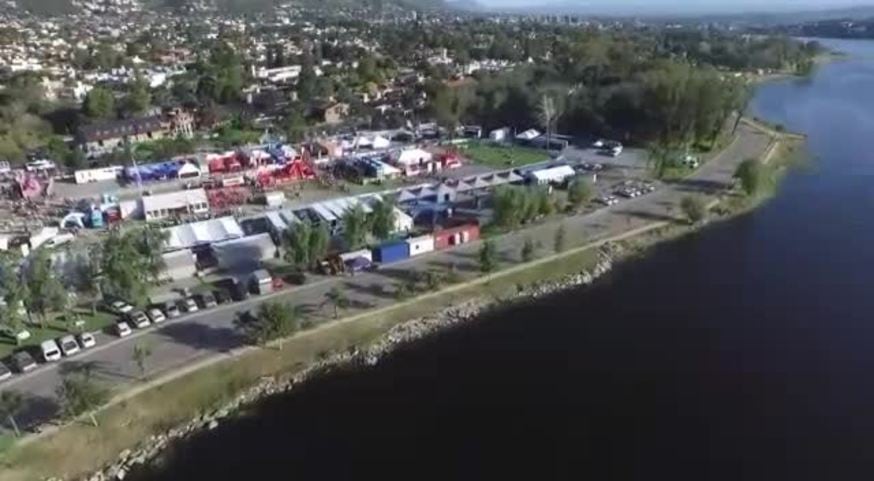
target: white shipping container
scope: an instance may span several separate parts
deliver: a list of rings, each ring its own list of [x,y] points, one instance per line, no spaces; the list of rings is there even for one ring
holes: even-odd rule
[[[79,184],[102,181],[115,180],[120,175],[123,170],[123,166],[108,166],[110,167],[78,170],[74,172],[74,178],[76,183]]]
[[[434,238],[430,235],[423,236],[407,239],[407,241],[409,248],[410,257],[412,257],[434,251],[435,249]]]

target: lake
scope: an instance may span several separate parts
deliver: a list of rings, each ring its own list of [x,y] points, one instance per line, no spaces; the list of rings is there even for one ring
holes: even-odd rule
[[[401,350],[373,369],[329,375],[294,393],[266,400],[250,416],[227,422],[176,447],[163,465],[135,475],[139,479],[171,480],[302,479],[677,479],[834,480],[869,479],[874,471],[874,335],[874,215],[868,209],[874,206],[874,42],[826,41],[852,57],[822,67],[809,79],[780,81],[760,87],[750,108],[753,114],[809,135],[810,166],[790,172],[777,197],[756,212],[653,249],[647,257],[622,264],[593,288],[562,294],[488,317]]]

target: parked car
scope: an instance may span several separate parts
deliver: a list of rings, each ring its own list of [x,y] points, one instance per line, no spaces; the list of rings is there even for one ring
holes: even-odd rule
[[[606,206],[610,206],[614,205],[618,203],[618,199],[616,197],[611,195],[612,196],[604,196],[597,199],[597,202],[602,204]]]
[[[156,324],[162,322],[166,320],[166,316],[164,314],[160,309],[156,308],[151,308],[148,312],[148,316],[152,323]]]
[[[133,306],[121,300],[117,300],[110,303],[109,307],[110,311],[116,314],[122,315],[127,314],[133,311]]]
[[[57,361],[61,359],[61,351],[56,341],[54,340],[46,340],[40,344],[40,348],[42,357],[46,362],[52,362]]]
[[[132,325],[137,328],[143,328],[148,327],[151,323],[149,319],[145,313],[141,311],[135,311],[129,315],[129,319]]]
[[[80,345],[83,349],[87,349],[96,346],[96,340],[93,334],[88,332],[84,332],[77,335],[77,339]]]
[[[26,351],[22,350],[12,354],[11,361],[12,367],[20,373],[31,371],[37,367],[37,363],[31,354]]]
[[[14,330],[13,327],[7,324],[0,324],[0,334],[14,340],[21,341],[25,341],[31,337],[31,333],[23,327],[17,330]]]
[[[116,334],[120,337],[125,337],[133,333],[128,323],[123,320],[116,322],[114,328]]]
[[[63,355],[68,356],[75,354],[80,351],[80,347],[73,335],[62,336],[58,342]]]
[[[195,295],[194,297],[199,307],[206,309],[211,308],[217,306],[217,302],[214,296],[209,292],[205,292]]]
[[[198,306],[194,299],[190,297],[180,300],[179,304],[182,311],[188,313],[193,313],[199,310]]]
[[[12,371],[7,367],[5,363],[0,362],[0,382],[4,381],[12,377]]]
[[[213,291],[213,295],[216,301],[216,303],[220,305],[230,302],[230,296],[228,292],[223,289],[217,289]]]
[[[163,307],[163,311],[169,319],[180,317],[181,313],[176,303],[172,302],[166,302]]]

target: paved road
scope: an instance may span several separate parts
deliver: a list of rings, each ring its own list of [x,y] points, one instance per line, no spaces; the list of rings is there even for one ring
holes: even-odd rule
[[[476,255],[480,244],[472,243],[447,251],[442,251],[388,266],[378,271],[344,278],[311,277],[306,285],[264,297],[250,299],[242,303],[226,305],[173,320],[122,339],[100,333],[97,347],[54,364],[41,366],[38,370],[3,383],[0,388],[18,390],[28,397],[26,409],[19,417],[22,424],[32,426],[50,419],[57,409],[54,393],[62,373],[89,363],[97,375],[115,386],[122,386],[137,379],[139,371],[132,359],[133,347],[140,342],[150,343],[153,352],[147,362],[147,374],[154,375],[228,351],[243,344],[242,335],[232,326],[237,312],[253,308],[267,297],[287,301],[303,307],[319,322],[330,319],[330,308],[324,305],[325,294],[334,286],[342,286],[353,304],[360,306],[384,306],[393,302],[393,296],[384,292],[413,271],[455,264],[460,270],[476,268]],[[770,143],[770,137],[742,124],[737,139],[722,153],[703,166],[691,178],[663,185],[654,193],[585,215],[558,220],[524,231],[509,234],[497,240],[500,257],[508,261],[518,261],[520,249],[527,237],[541,242],[543,246],[552,246],[555,232],[559,225],[564,224],[569,245],[577,245],[612,236],[662,220],[674,220],[680,216],[679,201],[690,193],[716,193],[728,186],[738,163],[744,159],[761,155]]]

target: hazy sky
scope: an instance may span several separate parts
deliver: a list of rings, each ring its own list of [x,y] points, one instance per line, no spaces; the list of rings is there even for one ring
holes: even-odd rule
[[[477,0],[481,4],[488,7],[528,7],[535,8],[547,5],[560,5],[594,13],[717,13],[742,13],[746,11],[760,12],[765,11],[777,12],[828,9],[864,5],[874,5],[874,0],[863,1],[859,0]]]

